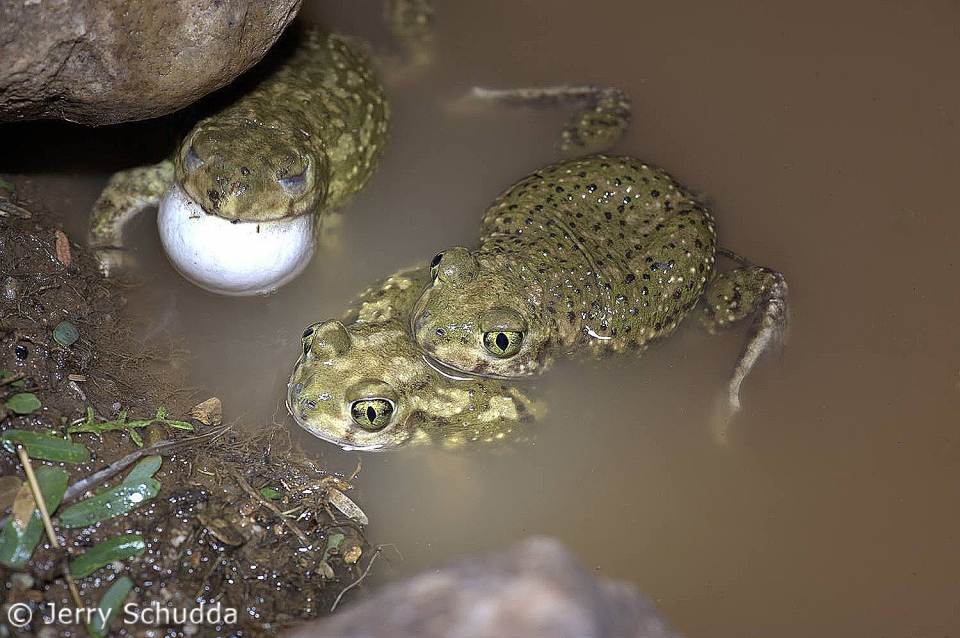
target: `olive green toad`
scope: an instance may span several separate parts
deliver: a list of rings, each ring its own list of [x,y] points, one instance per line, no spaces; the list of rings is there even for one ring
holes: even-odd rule
[[[522,439],[525,435],[518,426],[542,417],[544,406],[528,397],[518,384],[491,379],[468,378],[450,374],[424,357],[408,332],[408,322],[413,303],[431,276],[427,264],[398,272],[370,288],[355,300],[341,322],[334,320],[316,323],[307,328],[302,337],[302,351],[288,383],[287,407],[297,423],[315,436],[347,449],[380,450],[405,445],[439,444],[449,448]]]
[[[660,169],[631,158],[598,155],[550,165],[517,182],[498,197],[483,217],[479,249],[454,247],[434,257],[431,281],[416,304],[411,319],[412,331],[419,345],[434,361],[465,374],[505,379],[541,374],[560,355],[601,355],[612,352],[642,352],[652,340],[669,335],[689,312],[704,298],[704,320],[711,329],[755,314],[755,322],[729,388],[730,408],[739,409],[739,386],[760,354],[783,338],[789,318],[786,280],[777,272],[749,265],[714,278],[717,249],[713,215],[686,189]]]
[[[389,111],[383,90],[362,47],[347,36],[310,29],[281,42],[270,55],[276,68],[237,100],[195,125],[172,158],[154,166],[133,168],[114,175],[94,205],[89,240],[107,274],[124,264],[122,228],[136,213],[159,203],[158,225],[165,251],[181,274],[201,287],[230,296],[270,292],[295,277],[310,261],[322,224],[367,182],[374,171],[388,134]]]

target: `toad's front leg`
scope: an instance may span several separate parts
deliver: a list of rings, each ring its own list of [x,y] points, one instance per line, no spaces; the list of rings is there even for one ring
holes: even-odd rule
[[[131,267],[135,262],[123,239],[124,231],[130,221],[147,208],[158,205],[163,195],[174,179],[173,161],[167,160],[155,165],[135,167],[114,174],[95,202],[92,209],[88,242],[97,258],[104,276],[114,276],[121,270]]]

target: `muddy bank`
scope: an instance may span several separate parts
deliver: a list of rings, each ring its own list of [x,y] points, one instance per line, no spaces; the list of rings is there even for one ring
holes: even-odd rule
[[[183,387],[189,355],[172,345],[144,347],[134,339],[136,309],[125,308],[124,288],[102,279],[91,256],[62,232],[56,217],[7,180],[0,183],[0,413],[5,448],[0,453],[0,505],[3,522],[0,551],[4,621],[13,604],[33,616],[19,628],[0,624],[0,635],[85,636],[106,630],[74,622],[45,624],[58,609],[114,609],[112,635],[142,635],[148,624],[162,627],[149,635],[271,635],[277,629],[327,612],[344,589],[357,580],[372,555],[363,537],[365,517],[346,495],[351,488],[348,478],[327,472],[298,451],[283,428],[270,427],[251,434],[220,423],[218,401],[190,410],[205,395]],[[43,531],[30,543],[28,536],[44,528],[26,476],[30,465],[48,505],[57,548]],[[126,608],[144,614],[133,625]],[[103,597],[109,590],[115,600],[113,608]]]

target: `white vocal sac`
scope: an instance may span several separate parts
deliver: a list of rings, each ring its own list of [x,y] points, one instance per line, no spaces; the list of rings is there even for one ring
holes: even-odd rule
[[[306,214],[291,218],[262,222],[235,222],[208,214],[178,186],[174,184],[164,195],[159,205],[158,228],[162,244],[171,263],[186,279],[209,291],[226,295],[240,296],[270,293],[295,278],[308,264],[316,248],[313,214]]]

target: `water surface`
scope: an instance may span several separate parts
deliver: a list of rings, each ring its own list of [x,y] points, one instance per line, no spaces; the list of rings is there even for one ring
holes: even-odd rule
[[[709,429],[710,403],[722,388],[742,342],[743,331],[708,337],[692,322],[641,359],[620,359],[601,365],[560,365],[541,385],[552,410],[535,443],[508,455],[423,453],[363,454],[357,499],[371,517],[370,540],[395,543],[404,556],[379,569],[384,581],[439,565],[457,554],[491,550],[533,533],[558,536],[599,574],[636,581],[687,636],[804,636],[947,635],[960,630],[960,515],[956,498],[960,487],[960,355],[957,186],[960,181],[960,4],[943,0],[905,9],[868,2],[629,3],[599,0],[591,2],[440,4],[437,67],[428,75],[390,87],[396,130],[379,172],[345,217],[340,252],[320,255],[297,281],[266,299],[217,298],[178,280],[161,254],[151,220],[143,220],[137,239],[148,285],[136,296],[157,311],[154,334],[183,337],[196,355],[191,379],[223,398],[226,415],[253,427],[286,417],[281,400],[305,325],[340,314],[354,294],[379,277],[456,244],[474,245],[480,214],[498,192],[537,167],[559,159],[552,147],[566,112],[525,110],[460,113],[445,105],[472,84],[507,86],[585,81],[622,86],[635,101],[635,123],[618,151],[663,166],[713,205],[722,245],[785,273],[793,299],[793,331],[783,357],[765,360],[743,386],[744,410],[721,443]],[[69,140],[32,152],[59,166],[71,150],[99,160],[57,175],[34,174],[55,207],[70,212],[74,237],[107,173],[158,152],[136,135],[104,132],[119,141],[108,149],[70,149]],[[381,48],[390,44],[376,5],[344,11],[310,6],[305,17],[365,35]],[[360,457],[304,437],[309,449],[333,466],[350,472]],[[11,139],[30,144],[32,128],[20,127]]]

